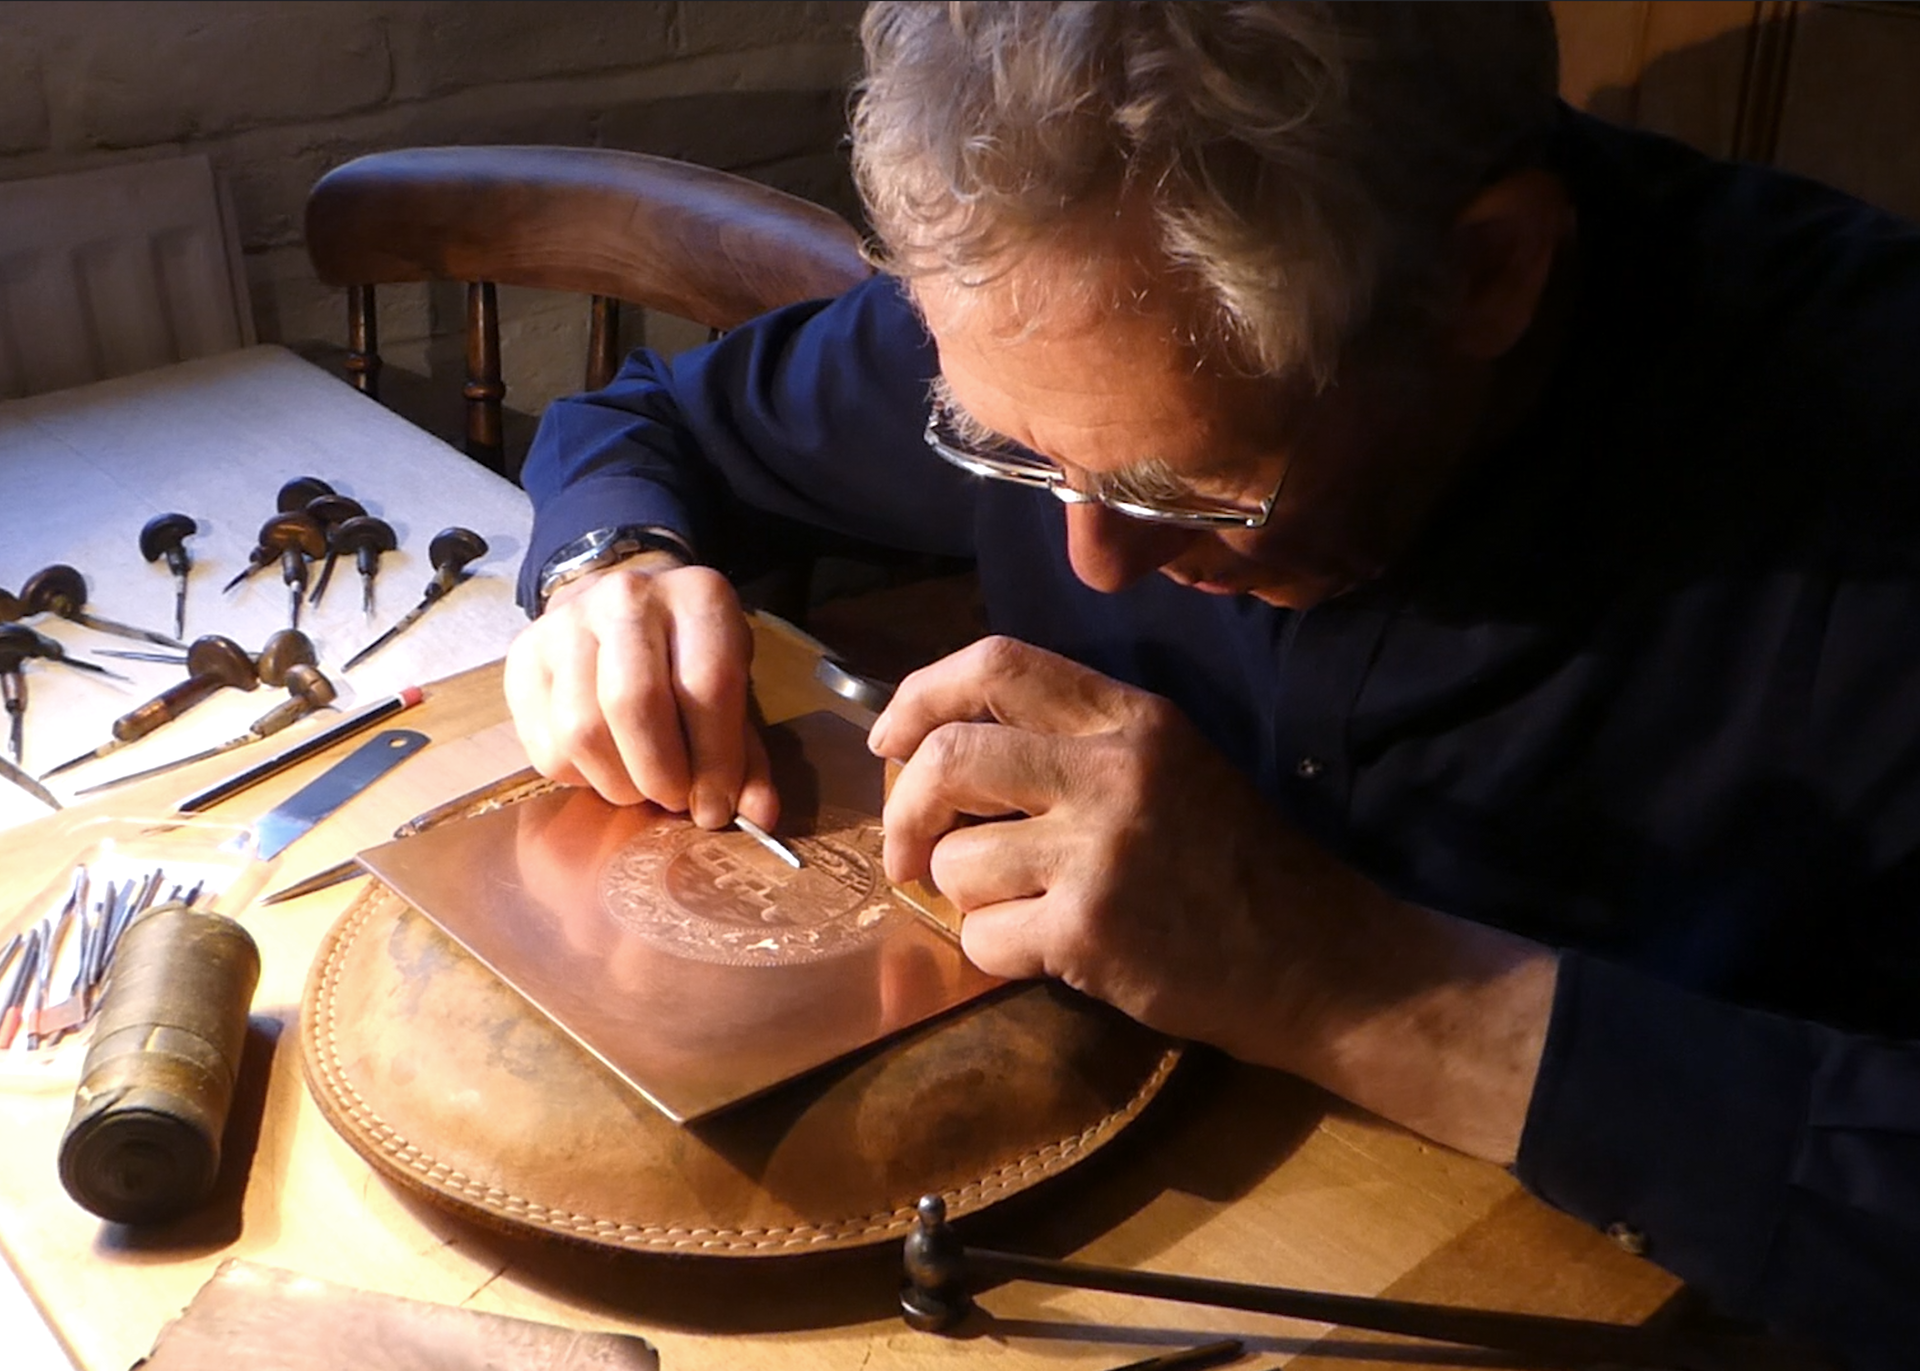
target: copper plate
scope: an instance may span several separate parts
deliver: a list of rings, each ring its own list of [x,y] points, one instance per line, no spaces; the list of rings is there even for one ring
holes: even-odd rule
[[[319,1111],[352,1149],[403,1190],[499,1232],[560,1238],[608,1250],[731,1259],[767,1259],[900,1242],[911,1228],[919,1196],[937,1192],[957,1219],[1062,1176],[1128,1130],[1162,1091],[1183,1050],[1114,1011],[1049,982],[1020,984],[693,1126],[669,1121],[385,885],[371,880],[320,946],[298,1019],[304,1074]]]
[[[783,804],[780,834],[807,862],[794,872],[742,832],[706,832],[653,806],[616,807],[583,790],[554,791],[362,853],[362,863],[667,1116],[680,1123],[700,1119],[968,1002],[1002,984],[969,964],[955,941],[893,894],[880,870],[880,763],[867,753],[860,729],[822,712],[767,730]]]

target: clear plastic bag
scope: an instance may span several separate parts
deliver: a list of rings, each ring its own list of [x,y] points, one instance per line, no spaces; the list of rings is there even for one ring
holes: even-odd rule
[[[260,860],[251,830],[244,825],[171,817],[163,820],[132,818],[101,819],[75,829],[76,853],[57,876],[27,899],[0,927],[0,949],[8,953],[0,971],[0,1088],[73,1088],[92,1018],[120,935],[144,910],[176,900],[236,917],[261,890],[276,864]]]

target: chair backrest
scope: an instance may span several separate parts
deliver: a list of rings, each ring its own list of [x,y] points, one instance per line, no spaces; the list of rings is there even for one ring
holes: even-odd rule
[[[349,376],[363,391],[377,396],[379,367],[374,288],[380,284],[445,280],[467,283],[467,451],[498,469],[503,459],[496,284],[585,293],[592,297],[586,388],[606,385],[619,365],[617,301],[656,309],[723,331],[780,305],[841,293],[870,274],[854,228],[825,208],[736,176],[674,160],[618,150],[554,147],[472,146],[405,149],[365,156],[335,169],[314,185],[305,210],[307,248],[321,282],[348,288]]]
[[[238,348],[255,340],[237,235],[206,156],[193,155],[0,184],[0,399],[42,393]]]

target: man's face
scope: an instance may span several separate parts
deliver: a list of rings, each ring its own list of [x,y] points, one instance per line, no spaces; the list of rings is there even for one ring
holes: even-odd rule
[[[938,277],[916,283],[916,296],[935,341],[950,397],[973,423],[1055,461],[1082,490],[1095,474],[1120,472],[1153,458],[1200,495],[1255,504],[1279,487],[1271,515],[1262,528],[1193,528],[1142,521],[1095,503],[1069,504],[1065,512],[1069,557],[1077,576],[1094,589],[1114,591],[1153,571],[1212,594],[1249,594],[1276,606],[1306,608],[1374,577],[1404,544],[1431,500],[1435,480],[1421,476],[1426,388],[1399,376],[1392,387],[1350,378],[1319,394],[1308,383],[1233,375],[1191,342],[1195,309],[1168,277],[1135,261],[1064,253],[1031,255],[1019,268],[983,285],[962,287]]]

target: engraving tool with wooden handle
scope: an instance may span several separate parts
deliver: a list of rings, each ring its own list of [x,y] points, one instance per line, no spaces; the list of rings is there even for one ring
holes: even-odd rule
[[[348,659],[342,670],[350,670],[401,634],[468,577],[465,569],[468,564],[486,555],[490,548],[485,539],[471,530],[459,527],[450,527],[436,534],[429,545],[429,559],[435,570],[434,578],[427,586],[419,603],[391,627]]]
[[[189,677],[114,721],[112,728],[113,740],[51,768],[42,777],[55,775],[111,753],[147,735],[178,717],[222,688],[231,687],[250,691],[258,687],[259,675],[253,658],[234,641],[219,635],[207,635],[196,640],[189,650],[187,664]]]

